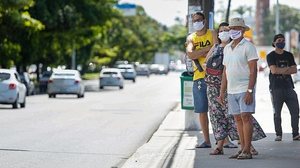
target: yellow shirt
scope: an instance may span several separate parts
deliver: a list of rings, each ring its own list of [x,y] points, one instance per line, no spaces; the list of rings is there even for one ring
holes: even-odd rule
[[[213,44],[213,38],[212,31],[208,29],[205,35],[198,36],[195,31],[191,36],[192,42],[195,48],[195,50],[198,50],[208,46],[212,46]],[[193,63],[194,70],[194,74],[193,79],[194,81],[198,79],[203,78],[205,77],[205,70],[203,65],[205,62],[206,58],[202,56],[201,55],[198,59],[201,65],[204,70],[204,71],[200,72],[197,68],[195,64]]]

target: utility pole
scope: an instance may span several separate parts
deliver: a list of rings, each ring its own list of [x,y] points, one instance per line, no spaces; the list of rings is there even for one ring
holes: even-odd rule
[[[279,26],[279,0],[277,0],[276,9],[276,28],[275,26],[276,30],[276,34],[279,34],[280,33]]]

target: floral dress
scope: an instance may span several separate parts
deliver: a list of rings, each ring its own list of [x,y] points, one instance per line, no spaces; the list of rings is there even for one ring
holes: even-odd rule
[[[229,136],[231,140],[238,140],[239,138],[236,126],[233,115],[229,114],[228,115],[228,110],[227,95],[225,98],[225,106],[222,106],[217,100],[218,97],[220,93],[220,91],[222,75],[212,75],[206,74],[205,81],[207,84],[207,92],[208,104],[208,108],[210,119],[211,124],[214,136],[216,140],[216,141],[223,140],[228,136]],[[253,133],[252,140],[255,141],[266,137],[266,136],[259,124],[253,116]],[[212,53],[215,54],[220,54],[220,56],[223,56],[223,54],[217,53],[224,51],[220,49],[214,49],[216,50]],[[221,47],[217,45],[215,48]]]

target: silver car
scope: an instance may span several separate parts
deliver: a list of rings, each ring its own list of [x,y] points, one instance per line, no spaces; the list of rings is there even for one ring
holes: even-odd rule
[[[49,98],[55,98],[57,94],[76,94],[78,98],[84,97],[84,92],[85,92],[81,77],[79,71],[75,70],[54,70],[48,82],[48,94]]]
[[[102,89],[105,87],[103,86],[117,86],[121,89],[123,89],[124,85],[124,81],[123,77],[121,73],[121,70],[116,68],[105,68],[100,72],[99,81],[99,88]]]
[[[121,71],[121,73],[125,80],[132,80],[134,82],[136,81],[136,77],[137,75],[136,70],[135,70],[133,65],[131,64],[120,64],[119,66],[118,64],[118,69],[122,70]]]
[[[0,104],[11,104],[13,108],[18,108],[18,104],[20,104],[21,108],[24,108],[26,104],[26,86],[22,83],[18,73],[14,70],[4,69],[0,69]]]

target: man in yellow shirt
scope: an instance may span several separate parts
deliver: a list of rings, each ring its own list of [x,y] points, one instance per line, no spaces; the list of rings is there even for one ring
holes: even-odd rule
[[[218,42],[216,33],[212,30],[206,28],[207,22],[203,13],[199,12],[192,15],[193,29],[194,27],[195,32],[191,34],[187,37],[187,44],[186,51],[189,58],[195,60],[193,65],[194,69],[193,84],[193,89],[194,105],[195,113],[199,113],[199,117],[200,123],[204,138],[204,142],[201,144],[197,144],[195,148],[211,148],[211,145],[209,137],[209,128],[208,113],[207,115],[208,109],[208,103],[206,91],[207,88],[204,80],[205,74],[205,70],[203,65],[206,59],[206,56],[210,49],[214,44]]]

